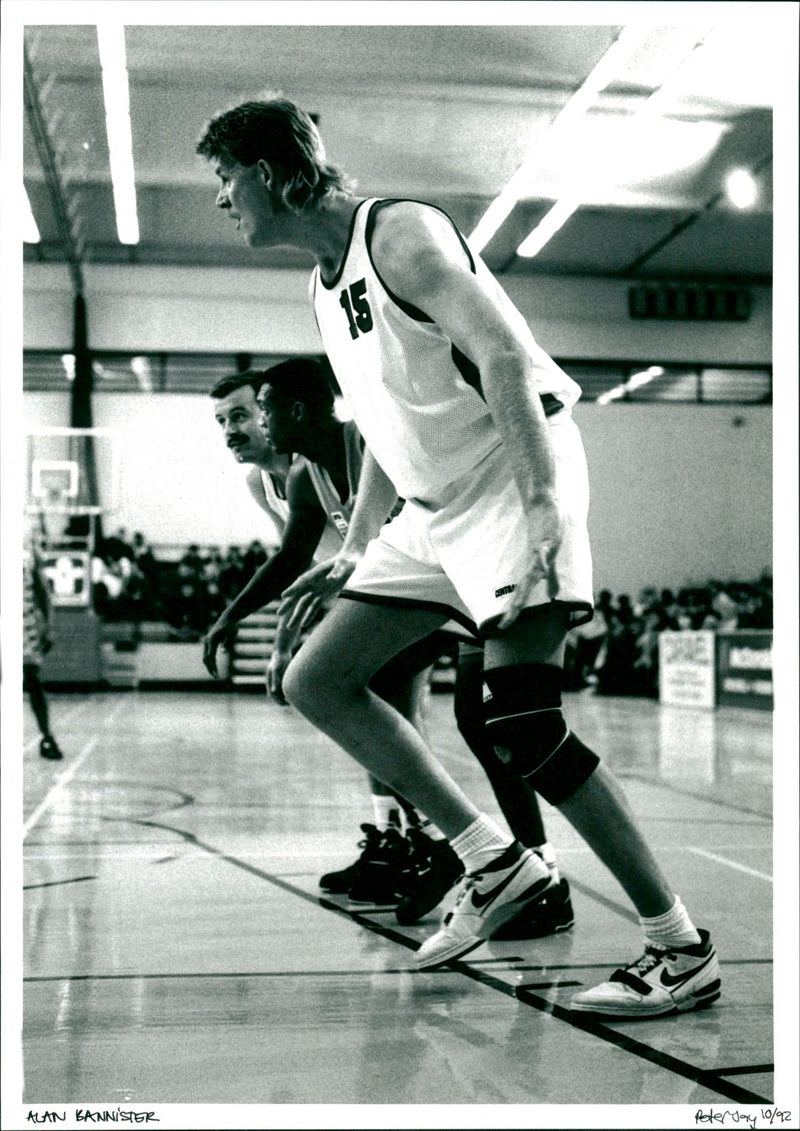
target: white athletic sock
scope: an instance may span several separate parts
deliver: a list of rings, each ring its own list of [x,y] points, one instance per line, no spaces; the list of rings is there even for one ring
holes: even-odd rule
[[[502,832],[494,822],[484,814],[480,814],[467,828],[450,841],[451,846],[460,858],[467,873],[478,871],[493,860],[512,843],[512,838]]]
[[[375,826],[381,831],[385,831],[390,825],[400,830],[401,826],[401,808],[395,797],[391,795],[384,795],[372,794],[372,800]]]
[[[548,841],[543,844],[535,847],[532,849],[541,857],[548,868],[554,881],[558,883],[560,879],[559,871],[557,866],[555,853],[553,847]]]
[[[700,937],[679,897],[676,894],[674,904],[668,912],[660,916],[652,918],[640,917],[639,921],[647,939],[654,943],[665,945],[683,946],[695,944],[700,941]]]

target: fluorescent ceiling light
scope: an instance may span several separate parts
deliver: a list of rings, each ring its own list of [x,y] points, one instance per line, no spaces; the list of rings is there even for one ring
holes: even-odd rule
[[[608,152],[600,164],[608,176],[614,169],[619,175],[619,168],[627,154],[628,160],[645,151],[650,152],[655,142],[655,130],[662,104],[667,96],[669,86],[688,59],[692,58],[705,39],[705,35],[695,40],[687,55],[683,57],[668,79],[656,90],[629,116],[627,128],[620,139],[616,155]],[[516,254],[524,258],[534,258],[580,206],[583,198],[575,191],[566,194],[550,209],[517,249]],[[699,160],[700,154],[693,151],[699,147],[704,153],[709,143],[702,131],[694,130],[691,135],[695,144],[690,154],[684,153],[679,159],[676,155],[672,163],[673,169]],[[608,399],[615,399],[611,394],[607,394]],[[599,404],[607,402],[598,398]]]
[[[665,368],[654,365],[643,371],[632,375],[627,381],[611,389],[597,397],[596,403],[604,405],[621,398],[628,392],[649,384],[654,378],[665,375]]]
[[[122,244],[134,245],[139,242],[139,230],[137,214],[130,113],[129,88],[126,58],[124,27],[120,24],[97,24],[97,34],[102,74],[110,164],[118,237]]]
[[[143,392],[152,392],[154,387],[153,382],[153,373],[150,359],[145,356],[136,356],[131,359],[131,368]]]
[[[539,223],[517,249],[517,255],[528,258],[534,257],[567,221],[580,205],[582,199],[571,195],[560,200],[550,209]]]
[[[561,133],[582,116],[600,92],[616,78],[622,64],[642,42],[648,31],[640,26],[627,26],[620,34],[593,69],[580,87],[570,98],[552,122],[543,144],[522,163],[486,211],[469,238],[470,245],[477,253],[483,249],[527,190],[535,173],[542,165],[550,147],[559,140]]]
[[[727,196],[736,208],[744,210],[753,207],[758,197],[758,185],[752,174],[747,169],[738,169],[733,171],[727,176],[725,188]]]
[[[74,382],[76,374],[76,360],[75,355],[70,353],[71,354],[63,354],[60,359],[64,368],[66,377],[70,383]]]
[[[41,238],[26,189],[23,184],[22,195],[22,238],[24,243],[33,244],[37,244],[41,242]]]

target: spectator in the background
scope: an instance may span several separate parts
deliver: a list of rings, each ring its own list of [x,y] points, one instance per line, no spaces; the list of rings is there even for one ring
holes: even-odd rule
[[[222,577],[225,566],[225,561],[218,546],[212,546],[209,550],[208,556],[204,564],[202,575],[205,589],[206,603],[206,622],[204,626],[204,631],[219,615],[227,604],[222,589]]]
[[[767,575],[763,575],[756,583],[746,587],[741,599],[738,627],[742,629],[757,630],[770,630],[773,626],[772,585],[772,578]]]
[[[192,543],[188,547],[186,551],[181,558],[179,564],[187,567],[195,574],[199,576],[202,572],[204,561],[197,544]]]
[[[635,639],[636,654],[633,663],[631,687],[630,693],[654,698],[658,697],[659,661],[659,635],[667,625],[664,615],[656,605],[645,611],[639,622],[639,629]]]
[[[641,620],[646,614],[658,607],[658,598],[656,589],[650,585],[641,589],[637,598],[633,606],[633,610],[636,617]]]
[[[209,614],[206,598],[206,586],[203,576],[203,567],[195,568],[190,560],[182,560],[178,566],[178,607],[180,615],[180,626],[192,639],[203,634],[209,622]]]
[[[231,545],[228,549],[220,574],[220,588],[227,604],[243,587],[246,581],[244,560],[241,549],[237,546]]]
[[[597,680],[596,693],[603,695],[619,695],[630,694],[634,682],[633,669],[637,654],[633,611],[628,596],[624,593],[618,597],[616,605],[610,604],[605,611],[608,628],[597,662]]]
[[[103,554],[97,553],[92,557],[91,568],[92,592],[95,611],[104,620],[117,620],[118,601],[122,594],[124,583],[119,560],[109,561]]]
[[[634,621],[634,612],[630,598],[627,594],[622,594],[617,598],[616,613],[616,618],[624,625],[628,627],[632,626]]]
[[[123,559],[133,562],[135,558],[134,550],[127,539],[126,530],[120,526],[114,534],[104,539],[102,543],[102,556],[107,563],[117,562]]]
[[[596,682],[596,666],[609,630],[609,612],[613,601],[612,594],[607,588],[598,593],[593,620],[579,626],[571,631],[568,637],[568,648],[564,666],[565,690],[578,690]]]
[[[244,564],[245,572],[248,578],[252,576],[258,568],[268,560],[267,552],[264,546],[258,539],[251,541],[244,554]]]
[[[676,615],[675,613],[676,627],[679,630],[692,630],[695,626],[694,619],[695,609],[691,590],[683,588],[679,591],[676,600]]]
[[[204,564],[204,575],[207,580],[218,579],[224,566],[224,559],[219,546],[210,546]]]
[[[678,621],[678,617],[679,607],[672,589],[661,589],[659,605],[666,629],[676,630],[679,626]]]
[[[132,543],[133,559],[142,574],[145,578],[152,578],[157,568],[157,562],[152,548],[142,533],[137,531],[133,534]]]

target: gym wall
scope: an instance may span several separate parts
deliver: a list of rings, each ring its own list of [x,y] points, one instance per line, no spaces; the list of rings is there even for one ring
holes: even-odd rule
[[[712,578],[754,578],[771,565],[772,412],[769,406],[582,403],[575,409],[584,437],[592,480],[591,531],[595,556],[596,586],[634,593],[645,583],[675,587]],[[153,543],[241,543],[275,537],[266,516],[253,504],[242,482],[243,472],[221,442],[210,398],[198,395],[95,393],[94,425],[120,429],[123,479],[119,512],[108,523],[143,532]],[[95,349],[283,352],[319,352],[320,343],[306,295],[307,273],[88,267],[89,344]],[[618,280],[540,279],[529,282],[511,277],[503,281],[544,347],[557,356],[597,360],[626,357],[642,361],[771,364],[771,289],[755,288],[752,316],[744,323],[635,323],[627,315],[627,284]],[[24,346],[70,349],[72,298],[67,273],[55,267],[28,265],[25,270]],[[28,427],[69,423],[67,394],[27,393],[24,404]]]

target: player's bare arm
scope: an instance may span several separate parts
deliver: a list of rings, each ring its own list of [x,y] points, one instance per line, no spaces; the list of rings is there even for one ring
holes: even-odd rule
[[[536,347],[526,323],[492,280],[474,276],[463,248],[451,225],[440,214],[406,201],[381,211],[376,222],[372,248],[375,265],[391,291],[427,314],[480,371],[483,393],[507,450],[530,522],[532,558],[528,587],[550,574],[553,557],[560,541],[561,519],[553,490],[555,470],[547,423],[533,382]],[[518,610],[517,604],[510,606],[504,625],[514,619]],[[526,596],[521,585],[517,595],[519,607]]]
[[[292,467],[287,480],[287,497],[289,504],[289,516],[280,547],[276,554],[259,568],[247,584],[222,613],[203,639],[203,661],[210,674],[218,676],[216,653],[233,625],[277,598],[285,588],[309,566],[325,525],[326,519],[304,465],[298,463]]]
[[[371,540],[375,537],[397,503],[397,491],[369,450],[365,447],[355,503],[341,551],[337,556],[312,568],[301,576],[285,592],[278,612],[287,617],[289,626],[297,629],[312,616],[323,602],[333,599],[343,589]]]

